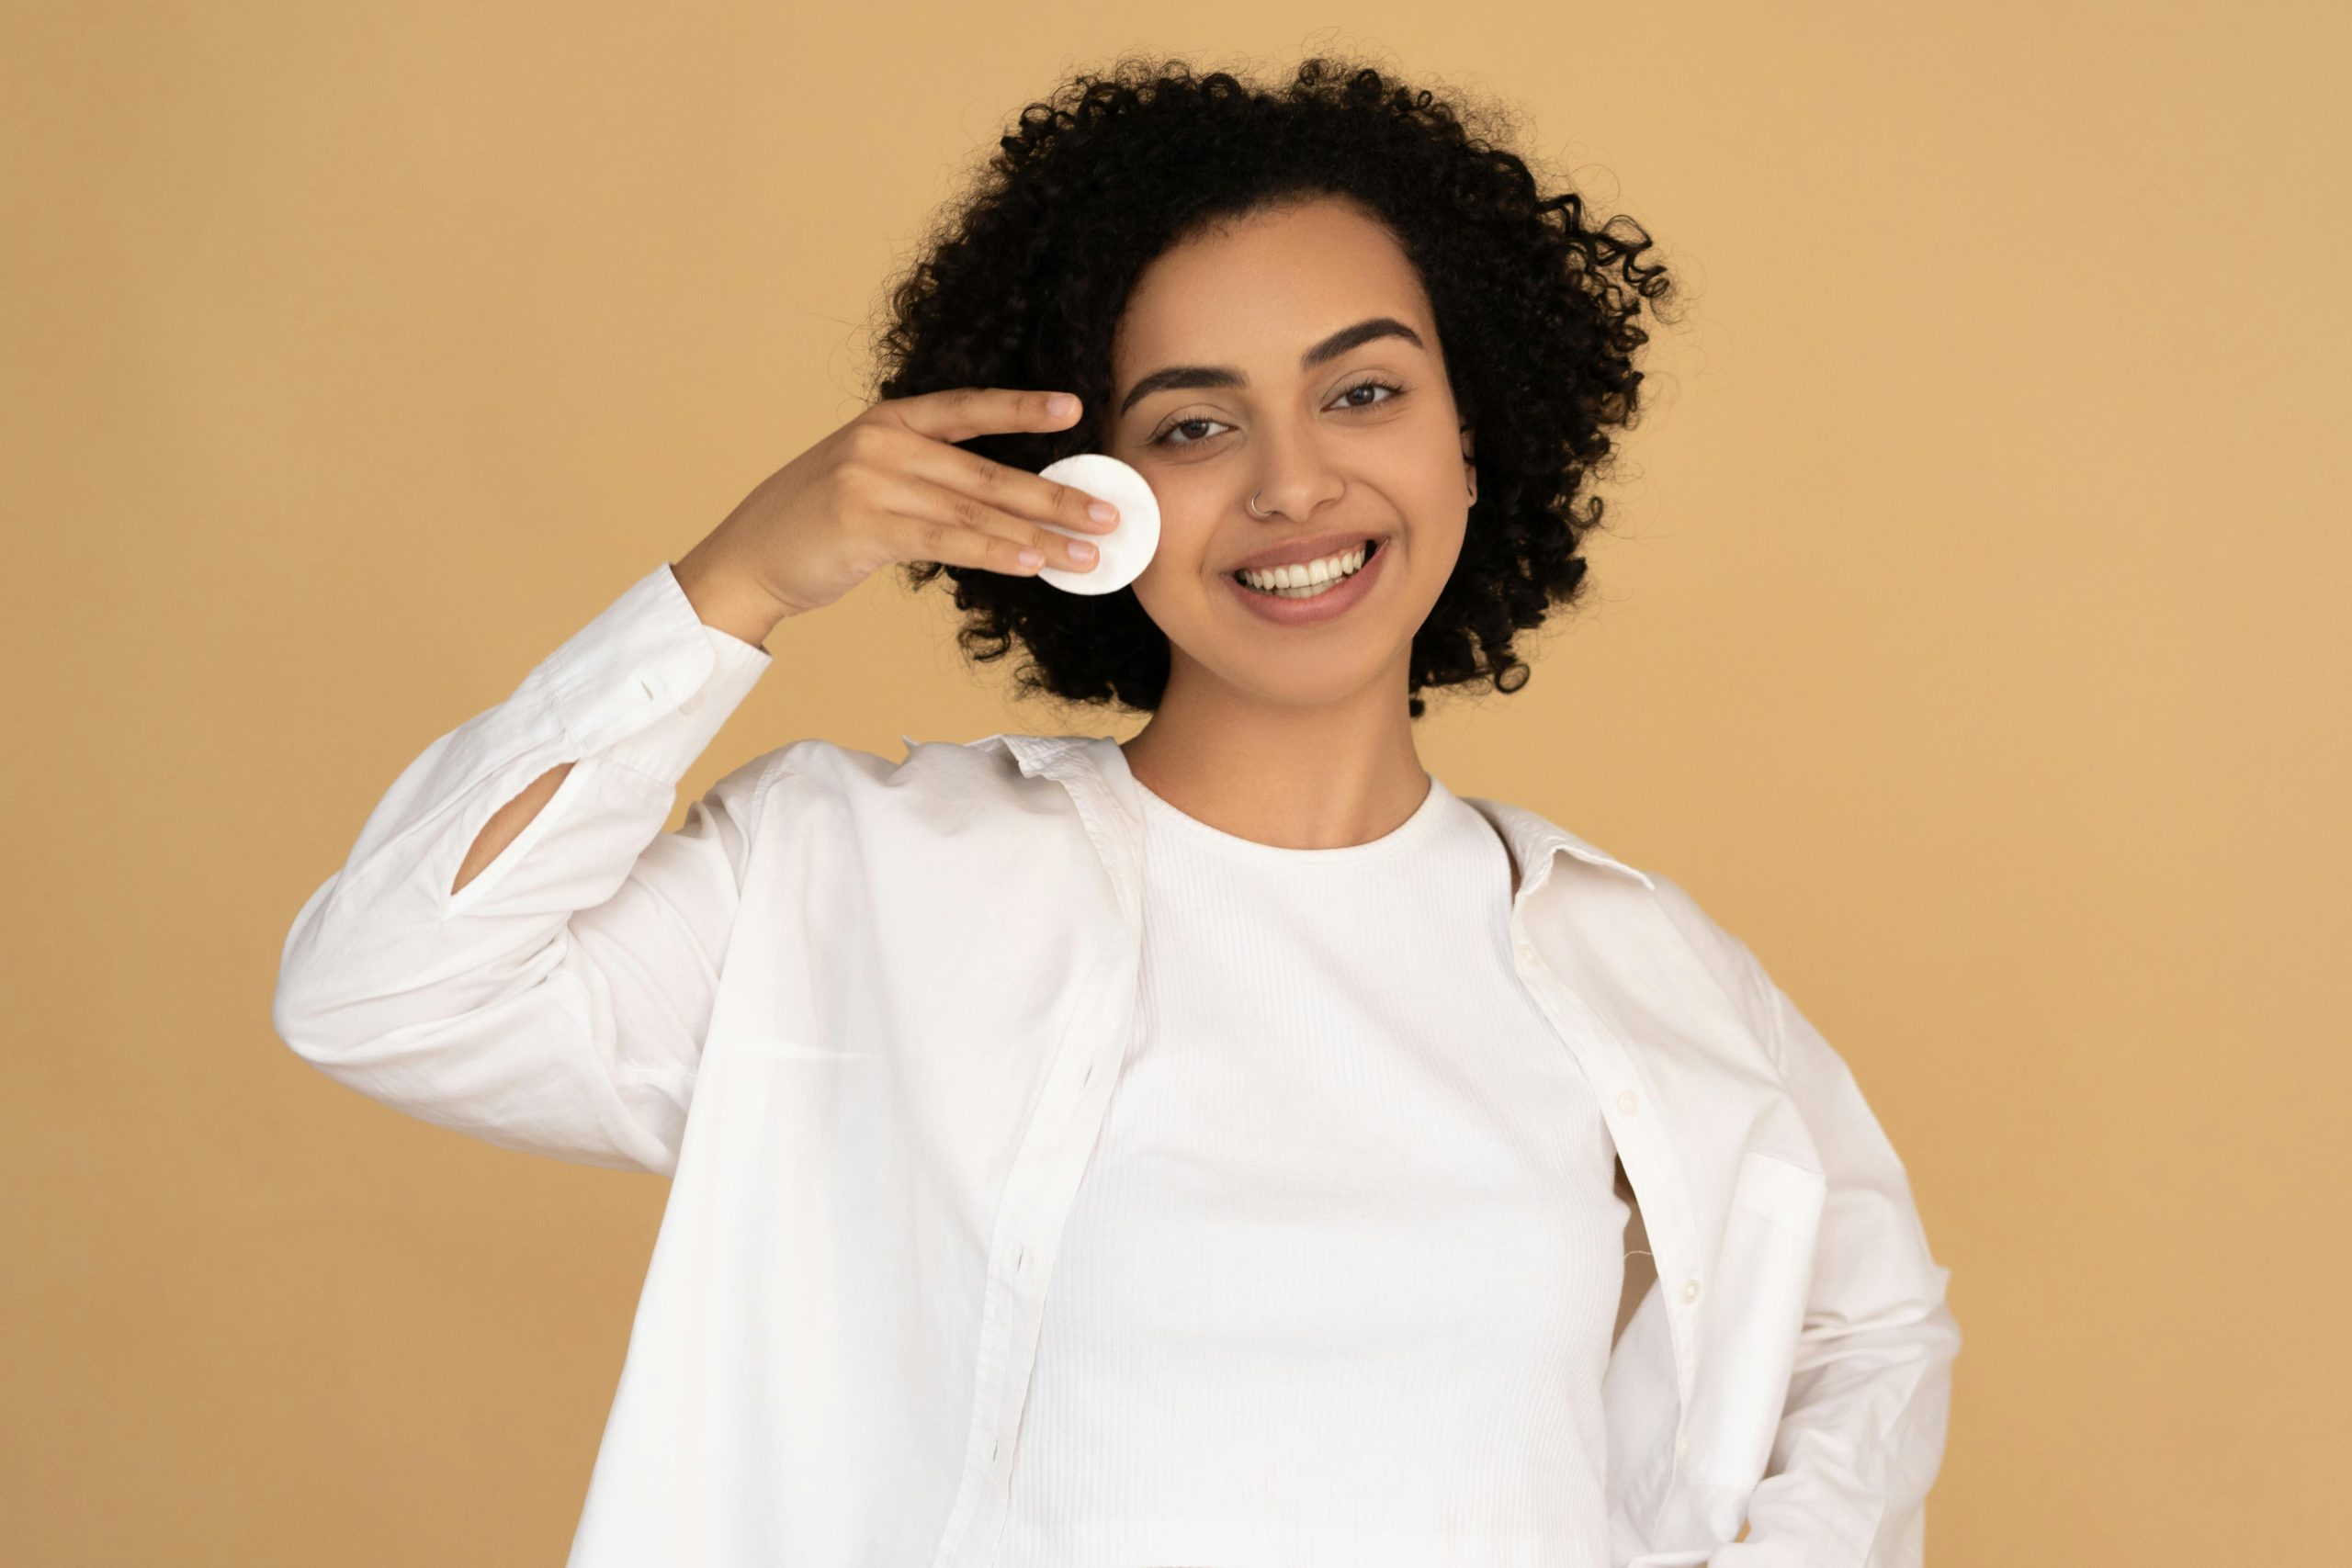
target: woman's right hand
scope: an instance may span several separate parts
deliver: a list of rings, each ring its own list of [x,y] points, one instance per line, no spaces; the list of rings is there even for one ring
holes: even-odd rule
[[[1089,515],[1097,497],[953,446],[982,434],[1065,429],[1080,412],[1076,397],[1042,390],[961,388],[876,402],[763,480],[674,569],[693,597],[697,582],[739,605],[752,594],[769,624],[834,602],[883,566],[898,560],[933,561],[1030,576],[1046,562],[1076,571],[1092,569],[1091,547],[1040,525],[1046,522],[1089,533],[1108,534],[1117,524]],[[1049,399],[1068,397],[1067,412],[1055,412]]]

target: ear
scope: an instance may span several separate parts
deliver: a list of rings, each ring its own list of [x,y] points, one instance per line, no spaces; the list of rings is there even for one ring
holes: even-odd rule
[[[1476,474],[1475,460],[1473,434],[1468,423],[1464,423],[1461,427],[1463,457],[1467,469],[1466,479],[1470,499],[1475,502],[1476,496]]]

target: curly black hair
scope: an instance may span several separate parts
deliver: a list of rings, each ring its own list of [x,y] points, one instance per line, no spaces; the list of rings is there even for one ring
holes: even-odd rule
[[[1672,294],[1664,266],[1639,264],[1651,237],[1629,218],[1587,228],[1578,194],[1543,195],[1527,164],[1489,127],[1509,125],[1505,113],[1401,84],[1371,66],[1315,55],[1279,91],[1252,87],[1228,72],[1127,56],[1025,107],[971,189],[937,216],[915,262],[890,283],[877,356],[882,400],[965,386],[1069,389],[1092,412],[1109,402],[1113,333],[1134,284],[1154,257],[1212,224],[1321,196],[1351,199],[1394,233],[1429,293],[1456,406],[1475,432],[1477,491],[1456,567],[1412,642],[1409,692],[1488,681],[1496,691],[1518,691],[1530,674],[1512,637],[1580,598],[1587,569],[1577,545],[1604,512],[1600,497],[1577,494],[1614,449],[1610,432],[1636,417],[1641,303]],[[946,573],[966,619],[957,642],[981,663],[1024,645],[1019,688],[1075,703],[1155,711],[1167,688],[1171,650],[1130,587],[1102,595],[1068,595],[1032,577],[931,561],[903,564],[915,589]],[[1030,472],[1096,445],[1090,420],[1064,431],[980,434],[959,446]]]

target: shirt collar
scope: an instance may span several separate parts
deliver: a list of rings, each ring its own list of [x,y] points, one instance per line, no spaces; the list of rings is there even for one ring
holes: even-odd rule
[[[1527,897],[1549,877],[1557,853],[1566,853],[1575,859],[1630,878],[1655,893],[1657,885],[1650,876],[1613,857],[1531,809],[1487,797],[1464,796],[1464,801],[1486,816],[1503,836],[1517,865],[1523,869],[1518,898]],[[1102,750],[1116,750],[1117,742],[1109,737],[1043,736],[1006,732],[985,738],[979,744],[1001,740],[1011,751],[1024,776],[1053,775],[1074,765],[1089,768],[1101,777],[1119,761]]]

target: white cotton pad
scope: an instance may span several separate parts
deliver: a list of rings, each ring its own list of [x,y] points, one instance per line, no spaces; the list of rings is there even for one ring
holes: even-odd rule
[[[1035,574],[1056,588],[1079,594],[1102,594],[1123,589],[1142,573],[1156,552],[1161,522],[1157,499],[1144,477],[1130,465],[1102,453],[1085,453],[1060,459],[1038,470],[1042,478],[1070,486],[1092,497],[1106,501],[1118,509],[1119,521],[1109,534],[1090,533],[1048,523],[1040,525],[1069,537],[1085,539],[1095,546],[1100,553],[1091,570],[1074,570],[1048,564]]]

